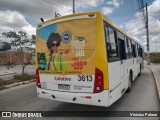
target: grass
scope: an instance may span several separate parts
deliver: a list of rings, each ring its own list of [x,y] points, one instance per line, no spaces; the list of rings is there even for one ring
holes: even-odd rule
[[[13,79],[17,80],[24,81],[32,79],[35,79],[37,77],[34,75],[25,74],[23,75],[14,75]]]
[[[14,75],[13,79],[9,80],[1,80],[0,78],[0,89],[3,89],[5,85],[7,85],[19,82],[23,82],[29,80],[34,79],[37,77],[35,75],[31,75],[25,74],[23,75]]]
[[[150,59],[152,63],[160,63],[160,53],[150,53]],[[144,57],[145,60],[147,60],[147,54],[145,54]]]
[[[160,63],[160,58],[156,57],[152,57],[151,60],[152,63]]]

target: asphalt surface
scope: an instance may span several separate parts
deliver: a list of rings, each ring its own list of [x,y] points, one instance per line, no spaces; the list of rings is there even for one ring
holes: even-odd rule
[[[157,67],[158,72],[160,75],[160,64],[156,65]]]
[[[35,83],[19,86],[5,90],[0,91],[0,111],[160,111],[159,104],[158,96],[156,87],[155,82],[150,70],[145,68],[142,72],[141,76],[137,78],[134,82],[132,87],[132,91],[129,93],[124,94],[120,99],[111,106],[107,108],[94,106],[84,105],[74,104],[61,102],[38,98],[36,94],[36,88]],[[129,119],[136,120],[151,120],[151,118],[139,118],[135,117],[137,118],[102,118],[100,119],[114,120],[112,119],[123,120],[131,120]],[[56,118],[53,119],[58,119],[60,120],[65,119],[75,119],[74,117],[70,118],[56,117]],[[98,119],[89,117],[87,118],[83,118],[86,119]],[[154,117],[152,120],[157,120],[159,119]],[[44,119],[52,119],[54,118],[41,118]],[[6,118],[11,120],[14,118]],[[15,118],[18,119],[25,119],[23,118]],[[80,118],[75,118],[78,119],[82,119]],[[31,119],[35,119],[37,118],[33,118]]]

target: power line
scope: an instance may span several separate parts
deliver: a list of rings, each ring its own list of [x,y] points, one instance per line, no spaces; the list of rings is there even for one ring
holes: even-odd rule
[[[131,5],[133,10],[135,10],[134,7],[133,0],[131,0]]]
[[[144,25],[145,25],[146,18],[145,17],[144,4],[143,0],[139,0],[140,6],[140,11],[142,12],[142,16],[144,20],[143,19],[144,23],[143,21]]]
[[[136,11],[132,11],[120,13],[114,14],[110,16],[114,18],[116,18],[112,16],[119,16],[123,15],[128,16],[128,14],[137,12],[137,9]]]
[[[144,4],[143,0],[141,0],[142,7],[143,11],[142,9],[143,14],[144,22],[145,20],[145,13],[144,8]]]
[[[57,6],[55,7],[60,7],[65,9],[72,10],[72,8],[65,7],[56,3],[51,2],[46,0],[41,0],[43,1],[50,4]]]
[[[137,23],[142,23],[143,22],[143,18],[142,18],[140,19],[139,19],[135,21],[131,21],[131,24],[134,23],[132,24]],[[123,24],[121,25],[123,26],[128,24],[129,23],[125,23]],[[142,27],[145,28],[145,27],[146,26]],[[130,26],[132,25],[127,25]]]
[[[144,26],[146,26],[146,19],[145,10],[144,1],[142,0],[136,0],[138,1],[139,11],[140,12],[142,13],[143,21]]]
[[[131,3],[130,1],[132,9],[134,10],[134,8],[133,1],[131,0]]]
[[[131,13],[133,13],[140,12],[140,8],[137,8],[139,9],[129,11],[127,12],[116,13],[116,14],[110,16],[116,16],[119,15],[117,16],[122,15],[127,15]]]

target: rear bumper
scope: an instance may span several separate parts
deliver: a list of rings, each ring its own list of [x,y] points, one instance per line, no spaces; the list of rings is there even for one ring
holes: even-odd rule
[[[109,99],[108,90],[105,90],[99,93],[79,93],[63,92],[57,91],[47,90],[39,88],[37,88],[37,93],[38,97],[48,99],[60,101],[73,103],[82,104],[90,105],[101,106],[108,107],[109,104],[108,97]]]

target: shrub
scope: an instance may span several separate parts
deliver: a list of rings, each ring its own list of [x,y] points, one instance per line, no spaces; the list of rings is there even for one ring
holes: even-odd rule
[[[24,81],[34,79],[37,77],[34,75],[25,74],[23,75],[14,75],[13,79],[16,80],[20,81]]]
[[[152,57],[154,58],[151,58],[151,62],[154,63],[160,63],[160,58],[156,57]]]
[[[3,89],[5,85],[13,84],[13,83],[26,81],[29,80],[35,79],[37,77],[35,75],[31,75],[25,74],[23,75],[14,75],[13,79],[9,80],[1,80],[0,78],[0,89]]]

